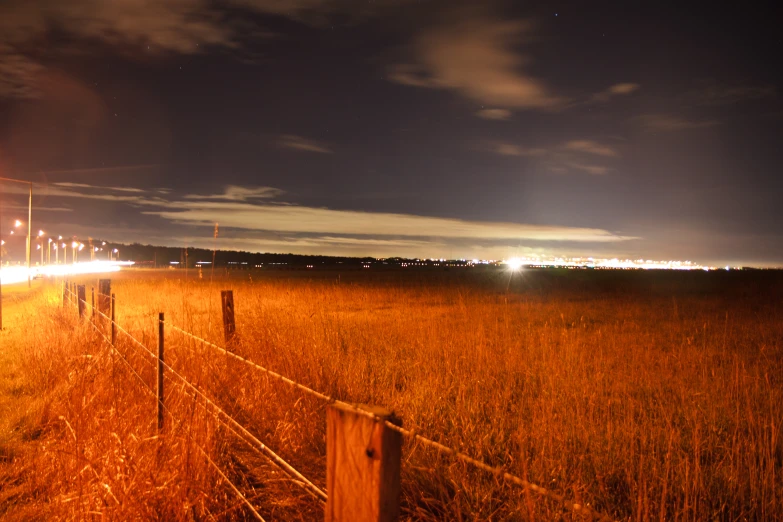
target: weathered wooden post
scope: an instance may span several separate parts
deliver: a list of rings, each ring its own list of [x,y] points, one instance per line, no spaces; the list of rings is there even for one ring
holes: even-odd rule
[[[164,361],[164,313],[159,313],[158,351],[157,376],[157,395],[158,399],[157,408],[157,427],[159,432],[162,431],[164,423],[164,413],[163,409],[164,401],[164,383],[163,379]]]
[[[224,331],[224,337],[227,344],[234,338],[236,329],[235,322],[234,303],[232,290],[221,291],[222,311]]]
[[[336,404],[327,406],[327,486],[328,496],[325,515],[326,522],[382,522],[397,521],[399,514],[401,446],[402,442],[401,434],[389,428],[382,422],[342,405]],[[400,421],[390,412],[382,408],[369,406],[359,406],[380,418],[399,425]]]
[[[110,297],[110,301],[111,339],[111,345],[116,347],[116,335],[115,310],[116,310],[115,295],[112,293]]]
[[[63,307],[64,308],[65,308],[67,304],[67,299],[68,295],[67,290],[68,282],[64,280],[63,279],[62,286]]]
[[[98,311],[106,315],[108,315],[110,311],[111,294],[111,279],[98,279]]]
[[[95,321],[95,288],[91,286],[91,319],[94,324]]]
[[[77,290],[77,296],[78,314],[80,319],[84,318],[85,313],[86,295],[86,289],[85,285],[78,285]]]

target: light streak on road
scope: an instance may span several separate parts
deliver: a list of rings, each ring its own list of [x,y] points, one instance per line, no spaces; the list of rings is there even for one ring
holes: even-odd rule
[[[123,267],[132,266],[134,263],[130,261],[92,261],[72,264],[58,265],[46,265],[38,267],[32,267],[29,272],[32,278],[39,276],[56,277],[106,273],[119,271]],[[28,269],[24,266],[7,266],[0,268],[0,280],[3,285],[15,284],[28,281]]]

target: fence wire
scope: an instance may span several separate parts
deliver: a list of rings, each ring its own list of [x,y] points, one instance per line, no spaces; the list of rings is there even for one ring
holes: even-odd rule
[[[303,384],[294,381],[237,354],[182,329],[170,323],[164,323],[173,329],[195,340],[213,348],[270,376],[310,395],[332,404],[336,404],[383,424],[388,428],[408,438],[422,443],[437,450],[513,484],[552,500],[566,509],[575,513],[600,521],[613,521],[611,517],[600,513],[586,505],[570,501],[564,496],[505,471],[502,467],[492,466],[480,460],[474,458],[460,451],[418,434],[415,430],[408,430],[380,417],[372,412],[317,391]]]
[[[295,381],[207,340],[195,335],[164,320],[160,322],[178,332],[218,351],[305,393],[331,404],[335,404],[381,423],[386,427],[413,441],[417,441],[438,451],[495,476],[504,481],[552,500],[567,510],[586,517],[603,522],[610,522],[614,519],[595,510],[589,506],[568,500],[565,496],[505,471],[503,467],[493,466],[453,448],[421,435],[414,430],[409,430],[396,425],[372,412],[355,405],[332,397]],[[265,451],[269,451],[287,466],[291,466],[273,452],[188,381],[164,362],[163,366],[179,378],[197,394],[214,407],[241,431],[245,433]],[[291,471],[305,483],[323,500],[327,498],[326,494],[292,467]],[[142,343],[115,322],[114,326],[157,360],[157,356]],[[97,310],[98,314],[111,321],[105,314]],[[277,464],[275,457],[269,459]]]
[[[293,479],[295,483],[301,485],[312,495],[321,502],[326,502],[327,494],[300,472],[271,449],[220,407],[167,363],[162,361],[163,367],[179,379],[182,384],[193,392],[197,396],[202,398],[206,404],[212,407],[215,411],[211,412],[204,406],[205,411],[211,413],[222,424],[247,444],[258,451],[263,452],[264,456]],[[126,330],[118,325],[115,320],[115,327],[148,355],[157,362],[158,356]],[[98,314],[110,321],[108,317],[100,311],[96,310]],[[239,435],[236,430],[243,433],[244,437]],[[220,416],[224,417],[228,423],[222,420]]]
[[[200,451],[207,461],[240,499],[260,522],[265,522],[265,520],[239,489],[227,476],[200,445],[195,442],[189,432],[185,431],[186,434],[191,443]],[[151,389],[120,352],[112,345],[111,341],[98,327],[94,322],[88,321],[93,328],[103,339],[112,351],[119,355],[122,361],[126,364],[128,368],[140,381],[144,389],[157,399],[157,394]],[[184,423],[175,416],[168,407],[162,405],[164,409],[175,422],[180,426]],[[86,306],[86,302],[82,300]]]

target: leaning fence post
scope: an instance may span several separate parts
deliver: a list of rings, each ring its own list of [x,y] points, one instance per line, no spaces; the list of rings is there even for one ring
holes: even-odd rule
[[[360,407],[374,414],[377,418],[372,418],[349,407],[333,403],[327,407],[327,485],[328,497],[325,516],[326,522],[385,522],[398,520],[399,512],[401,448],[402,438],[400,433],[387,427],[382,420],[387,420],[399,426],[400,421],[390,412],[382,408],[366,406]]]
[[[235,323],[233,292],[232,290],[221,291],[222,311],[225,343],[229,343],[234,337],[236,328]]]
[[[80,319],[84,318],[85,313],[86,295],[86,289],[85,285],[78,285],[77,290],[77,296],[78,314]]]
[[[164,412],[163,410],[164,400],[164,384],[163,380],[164,358],[164,313],[159,313],[158,351],[157,376],[157,395],[158,399],[157,406],[157,426],[159,432],[163,429]]]
[[[112,293],[110,297],[110,307],[111,329],[111,342],[112,346],[116,346],[116,334],[115,311],[116,307],[115,300],[115,295]]]

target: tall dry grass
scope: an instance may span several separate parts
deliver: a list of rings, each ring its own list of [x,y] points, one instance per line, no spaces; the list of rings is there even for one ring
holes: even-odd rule
[[[510,279],[500,272],[338,274],[239,273],[229,280],[186,280],[167,274],[124,274],[114,278],[119,323],[154,351],[159,311],[168,322],[222,345],[219,289],[234,288],[239,339],[235,351],[296,380],[346,401],[378,404],[394,409],[409,428],[623,520],[769,520],[783,518],[783,443],[779,432],[783,415],[783,305],[780,298],[783,282],[777,273],[665,274],[598,272],[528,272]],[[4,335],[3,350],[14,369],[14,387],[2,402],[9,409],[0,445],[4,460],[0,512],[9,518],[114,519],[248,519],[249,513],[197,448],[202,447],[268,519],[318,520],[323,514],[318,502],[215,422],[173,377],[167,377],[169,415],[164,436],[155,435],[154,401],[120,358],[124,356],[143,380],[154,388],[154,369],[140,350],[121,335],[114,355],[87,324],[78,322],[73,308],[63,309],[56,286],[34,299],[20,304],[19,327]],[[165,354],[169,363],[322,488],[325,483],[325,406],[169,329]],[[571,519],[563,509],[416,444],[406,443],[403,459],[403,514],[415,520],[504,520]]]

